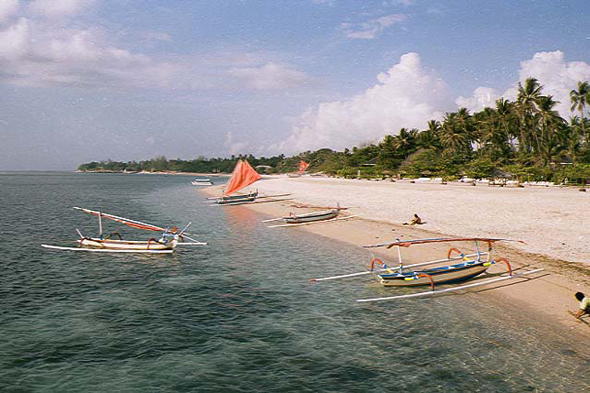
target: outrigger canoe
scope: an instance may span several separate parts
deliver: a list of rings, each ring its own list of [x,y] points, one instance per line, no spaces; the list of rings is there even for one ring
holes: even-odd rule
[[[255,201],[258,195],[258,191],[240,195],[231,195],[239,191],[261,179],[261,175],[256,172],[247,161],[238,160],[231,177],[226,185],[221,197],[215,199],[215,203],[225,205],[251,203]]]
[[[77,241],[79,247],[67,247],[42,244],[44,248],[59,250],[86,251],[119,252],[167,253],[172,253],[179,244],[188,245],[205,245],[208,243],[200,242],[187,236],[186,231],[190,225],[190,223],[180,232],[176,227],[168,228],[164,228],[150,224],[125,218],[110,214],[92,210],[75,207],[73,208],[98,217],[99,223],[99,237],[91,237],[83,236],[81,232],[77,230],[80,237]],[[152,238],[144,241],[122,240],[120,233],[112,233],[109,235],[103,235],[102,218],[113,220],[131,227],[144,230],[162,232],[160,238]],[[190,240],[190,242],[183,243],[184,239]],[[119,238],[113,240],[113,235]]]
[[[328,220],[332,219],[338,216],[340,212],[339,209],[331,209],[333,210],[325,211],[313,212],[302,214],[297,215],[293,214],[289,216],[282,217],[282,221],[286,223],[293,224],[310,222]]]
[[[418,296],[463,289],[469,287],[482,285],[528,274],[535,273],[544,269],[537,269],[517,274],[514,274],[507,258],[492,258],[493,242],[524,242],[498,238],[432,238],[401,241],[362,246],[365,248],[396,247],[398,254],[398,266],[392,267],[387,265],[379,258],[373,256],[369,271],[315,279],[311,279],[312,282],[343,279],[369,275],[374,275],[383,286],[390,287],[405,287],[430,285],[432,291],[373,299],[362,299],[358,301],[369,301],[386,300]],[[422,244],[464,242],[471,241],[475,243],[476,252],[469,254],[464,254],[458,249],[453,247],[448,250],[446,258],[409,265],[404,265],[402,260],[401,249]],[[433,290],[436,284],[451,284],[458,283],[472,279],[487,271],[490,266],[501,262],[506,265],[508,275],[472,284],[437,291]],[[487,249],[482,251],[479,246],[483,243],[487,245]],[[443,265],[427,268],[421,268],[429,265]]]

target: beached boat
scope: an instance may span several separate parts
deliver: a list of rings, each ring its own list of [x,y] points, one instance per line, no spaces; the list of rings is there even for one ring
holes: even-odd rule
[[[180,232],[176,227],[168,228],[164,228],[150,224],[125,218],[110,214],[83,208],[75,207],[73,208],[98,217],[99,227],[99,237],[91,237],[83,236],[81,232],[77,230],[80,237],[77,241],[79,247],[66,247],[42,244],[44,248],[63,250],[86,251],[119,252],[171,253],[172,253],[179,244],[188,245],[206,245],[207,243],[200,242],[189,237],[186,233],[190,223]],[[162,232],[159,238],[151,238],[145,241],[138,241],[122,240],[120,233],[112,233],[108,235],[103,235],[102,218],[115,221],[134,228],[151,231]],[[183,243],[187,238],[190,242]],[[114,235],[119,239],[113,239]]]
[[[249,203],[254,202],[258,196],[258,191],[245,194],[230,195],[241,190],[262,178],[250,164],[245,160],[238,160],[231,177],[226,186],[221,197],[215,199],[215,203],[225,205],[231,205]]]
[[[294,214],[292,213],[288,216],[280,217],[271,219],[263,220],[264,223],[281,221],[285,224],[272,225],[268,228],[285,227],[294,227],[302,225],[307,225],[325,222],[329,222],[343,220],[347,220],[356,217],[356,215],[350,215],[343,217],[337,217],[340,215],[340,211],[348,208],[340,208],[339,206],[334,208],[328,208],[331,210],[318,211],[301,214]]]
[[[394,267],[389,266],[380,259],[373,256],[369,271],[348,274],[311,280],[314,282],[350,278],[373,274],[384,287],[404,287],[430,285],[432,291],[413,294],[374,299],[363,299],[358,301],[386,300],[409,297],[413,297],[441,292],[447,292],[499,281],[517,276],[534,273],[543,269],[532,270],[518,274],[513,274],[509,261],[505,258],[492,258],[493,242],[515,242],[514,240],[495,238],[431,238],[433,239],[398,240],[393,242],[362,246],[366,248],[396,248],[398,253],[398,265]],[[474,242],[476,251],[468,255],[453,247],[448,250],[446,258],[409,265],[405,266],[402,261],[401,248],[407,248],[411,246],[438,243],[454,243],[456,242]],[[505,263],[508,275],[468,285],[456,287],[439,291],[434,290],[435,284],[451,284],[466,281],[474,278],[487,271],[490,266],[499,263]],[[486,244],[487,250],[480,250],[480,244]],[[422,268],[429,265],[434,267]]]
[[[212,181],[211,181],[210,177],[197,177],[199,178],[195,178],[191,183],[192,185],[199,186],[209,186],[213,185]]]
[[[282,217],[282,221],[286,223],[294,224],[301,223],[318,221],[329,220],[334,218],[338,216],[340,212],[340,209],[331,209],[333,210],[325,211],[313,212],[302,214],[292,214],[286,217]]]

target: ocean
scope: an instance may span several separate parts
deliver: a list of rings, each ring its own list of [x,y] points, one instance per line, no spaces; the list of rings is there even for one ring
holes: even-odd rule
[[[382,288],[369,279],[311,284],[309,278],[359,271],[371,260],[364,249],[317,236],[298,229],[269,229],[261,221],[266,218],[244,206],[207,206],[204,197],[186,176],[61,173],[57,172],[0,172],[1,285],[0,290],[0,392],[17,392],[449,392],[589,391],[590,359],[583,343],[571,342],[566,331],[533,320],[512,305],[493,305],[481,300],[487,292],[374,304],[357,304],[356,299],[391,295],[400,289]],[[191,224],[190,236],[210,244],[205,247],[183,247],[172,255],[108,254],[45,250],[41,243],[74,246],[78,228],[85,235],[97,234],[97,219],[73,209],[77,205],[163,226]],[[118,232],[125,238],[146,239],[154,235],[104,221],[105,232]]]

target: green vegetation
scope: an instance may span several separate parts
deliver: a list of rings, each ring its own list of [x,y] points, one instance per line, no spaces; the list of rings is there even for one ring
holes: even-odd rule
[[[557,103],[551,95],[543,95],[543,88],[536,79],[530,78],[518,86],[518,95],[515,103],[500,97],[493,108],[488,108],[473,114],[461,107],[457,112],[446,113],[441,121],[430,120],[425,130],[402,128],[397,135],[387,135],[377,144],[368,144],[339,152],[328,149],[309,151],[290,157],[279,156],[257,158],[251,155],[244,156],[253,166],[264,165],[272,167],[266,173],[283,173],[296,171],[300,159],[310,163],[309,171],[345,177],[379,178],[402,175],[408,177],[432,176],[448,179],[464,176],[475,178],[512,177],[522,180],[543,180],[584,184],[590,180],[590,119],[584,116],[590,104],[590,86],[588,82],[578,82],[577,88],[570,93],[571,111],[576,114],[567,121],[554,109]],[[138,162],[93,162],[81,165],[78,169],[82,171],[167,171],[190,172],[231,172],[239,157],[209,159],[202,157],[189,161],[179,160],[168,160],[164,157]]]

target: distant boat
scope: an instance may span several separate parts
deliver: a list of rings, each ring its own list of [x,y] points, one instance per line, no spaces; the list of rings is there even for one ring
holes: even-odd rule
[[[230,195],[239,191],[261,179],[261,175],[257,173],[255,169],[251,167],[249,163],[245,160],[238,160],[231,177],[227,184],[221,197],[215,199],[215,203],[225,205],[251,203],[255,201],[258,196],[258,191],[247,194],[235,195]]]
[[[99,221],[99,237],[88,237],[84,236],[78,231],[80,237],[77,241],[79,247],[66,247],[42,244],[44,248],[60,250],[105,252],[129,252],[152,253],[172,253],[178,244],[192,245],[206,245],[207,243],[200,242],[187,236],[185,232],[190,225],[190,222],[181,232],[174,226],[171,228],[163,228],[150,224],[121,217],[99,211],[92,210],[75,207],[73,208],[98,217]],[[134,228],[151,231],[162,232],[160,239],[151,238],[146,241],[135,241],[123,240],[120,234],[116,233],[112,233],[106,236],[103,235],[102,218],[110,219]],[[186,239],[192,241],[187,243],[179,243],[180,240]],[[112,239],[115,235],[119,239]]]
[[[297,178],[302,176],[305,172],[309,166],[310,165],[306,162],[304,161],[302,159],[298,165],[298,172],[296,173],[288,173],[287,176],[293,178]]]
[[[298,171],[301,176],[305,171],[306,171],[309,166],[309,163],[305,162],[306,161],[301,160],[298,166]]]
[[[194,178],[196,179],[192,181],[191,184],[197,186],[207,186],[214,185],[209,177],[197,177],[199,178]]]

